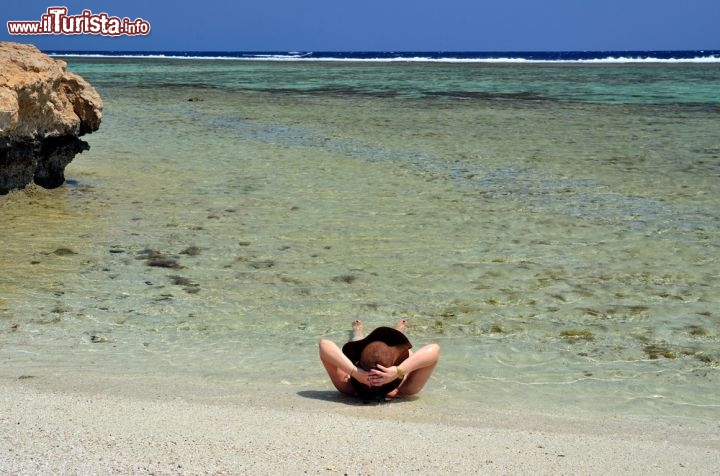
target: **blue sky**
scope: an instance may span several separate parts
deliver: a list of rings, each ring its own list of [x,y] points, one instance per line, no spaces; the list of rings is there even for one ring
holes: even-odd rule
[[[42,49],[60,50],[271,51],[377,51],[384,50],[409,51],[650,50],[720,49],[720,0],[531,0],[368,0],[352,2],[340,0],[262,0],[220,1],[216,0],[160,2],[150,0],[98,1],[68,1],[4,0],[0,10],[0,41],[15,41],[35,44]],[[69,14],[79,15],[84,9],[119,17],[142,18],[150,23],[152,29],[150,35],[134,37],[105,37],[94,35],[64,36],[60,35],[14,36],[8,34],[6,21],[39,20],[49,6],[67,6]]]

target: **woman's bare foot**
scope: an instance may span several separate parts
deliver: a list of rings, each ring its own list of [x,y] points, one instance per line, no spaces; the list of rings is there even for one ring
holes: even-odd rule
[[[396,327],[396,329],[404,333],[407,329],[409,324],[407,320],[408,319],[401,319],[397,322]]]
[[[360,320],[356,320],[352,322],[352,327],[353,335],[352,340],[354,341],[362,339],[364,336],[364,331],[362,322]]]

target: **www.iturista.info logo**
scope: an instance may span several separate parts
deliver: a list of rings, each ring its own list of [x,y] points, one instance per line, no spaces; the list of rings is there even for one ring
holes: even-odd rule
[[[141,18],[133,19],[110,16],[106,13],[94,14],[88,9],[83,10],[80,15],[68,15],[67,7],[48,7],[46,13],[42,15],[40,21],[7,21],[9,35],[18,35],[64,34],[65,35],[90,34],[108,36],[117,36],[126,35],[131,36],[148,34],[151,28],[149,23]]]

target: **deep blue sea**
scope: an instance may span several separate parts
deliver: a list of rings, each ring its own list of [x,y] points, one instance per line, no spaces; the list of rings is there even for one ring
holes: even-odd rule
[[[271,60],[292,61],[296,60],[315,61],[386,61],[461,62],[596,62],[615,63],[638,62],[720,62],[720,50],[652,51],[570,51],[502,52],[417,52],[397,51],[370,52],[358,51],[268,51],[264,52],[250,51],[83,51],[62,51],[46,50],[47,54],[58,55],[149,57],[164,57],[255,60]]]

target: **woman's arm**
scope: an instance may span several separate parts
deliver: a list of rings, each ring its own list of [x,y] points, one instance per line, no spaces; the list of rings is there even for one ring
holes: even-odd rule
[[[399,390],[400,394],[411,395],[419,392],[427,381],[435,367],[439,358],[440,348],[438,344],[429,344],[412,353],[407,359],[397,366],[385,367],[378,365],[378,369],[374,369],[370,371],[369,379],[372,385],[379,386],[393,381],[398,378],[404,378]]]
[[[344,383],[348,383],[351,376],[365,385],[371,385],[368,379],[370,374],[366,371],[354,365],[335,343],[327,339],[321,339],[319,345],[319,351],[321,360],[336,387],[341,391],[347,393]],[[341,390],[340,386],[344,387]]]

